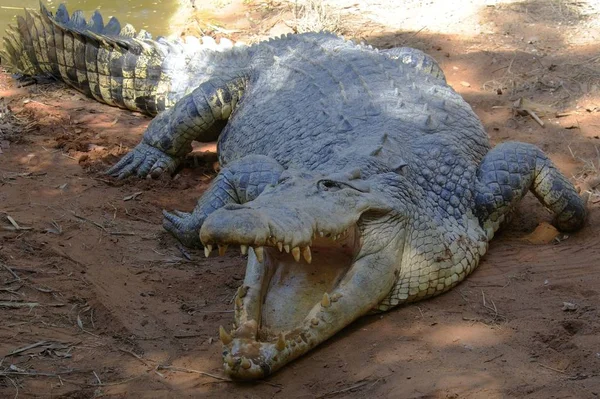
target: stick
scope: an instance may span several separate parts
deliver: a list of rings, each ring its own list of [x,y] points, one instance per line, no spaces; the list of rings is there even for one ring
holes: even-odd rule
[[[39,346],[45,345],[49,343],[49,341],[39,341],[35,343],[27,346],[16,349],[11,352],[4,357],[6,357],[13,356],[22,352],[35,348]]]
[[[319,399],[347,392],[360,388],[367,384],[368,384],[369,381],[364,381],[362,382],[354,385],[344,389],[335,391],[332,391],[322,395],[318,396],[317,399]]]
[[[141,377],[141,375],[137,375],[139,376],[135,376],[119,381],[111,382],[95,384],[88,384],[88,385],[93,387],[104,386],[113,386],[122,384],[130,382],[137,379]]]
[[[527,109],[523,109],[542,127],[546,126],[545,125],[543,121],[538,117],[534,111]]]
[[[149,366],[150,366],[146,360],[132,351],[126,349],[120,348],[119,349],[119,350],[132,356],[141,361],[144,365]],[[151,359],[150,361],[152,361]]]
[[[176,371],[198,374],[209,377],[219,380],[229,382],[234,382],[231,379],[222,377],[202,371],[185,368],[173,366],[158,365],[157,369],[161,369],[165,370]]]
[[[0,302],[0,307],[15,308],[19,308],[28,307],[32,308],[40,305],[38,304],[40,303],[32,302],[9,302],[4,301]]]
[[[557,372],[564,374],[565,374],[566,368],[565,370],[561,370],[545,365],[541,363],[538,363],[541,367]]]
[[[17,399],[19,394],[19,389],[18,385],[14,382],[14,380],[7,376],[4,378],[7,378],[12,384],[15,388],[16,390],[15,394],[14,399]]]
[[[494,357],[490,359],[484,361],[484,363],[492,362],[493,361],[503,356],[505,354],[501,354],[499,355]]]
[[[60,374],[51,373],[31,372],[27,372],[5,371],[0,371],[0,376],[8,376],[12,375],[23,376],[33,376],[54,377],[58,377],[59,375]],[[65,372],[61,374],[68,374],[71,372]]]
[[[99,377],[95,371],[94,369],[93,373],[96,378],[98,382],[98,385],[102,385],[102,382]]]
[[[15,10],[22,11],[24,9],[34,11],[36,10],[32,8],[30,8],[16,7],[8,6],[0,6],[0,9]]]
[[[11,273],[13,277],[17,280],[20,280],[20,277],[8,266],[2,263],[0,263],[1,266]]]

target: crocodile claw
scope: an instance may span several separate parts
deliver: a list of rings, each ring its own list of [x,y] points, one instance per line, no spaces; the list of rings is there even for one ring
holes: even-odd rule
[[[166,173],[170,174],[174,173],[181,161],[168,155],[157,149],[145,143],[140,143],[105,173],[118,179],[123,179],[134,174],[142,178],[149,175],[153,178],[157,178]]]
[[[202,246],[199,237],[199,231],[203,221],[197,221],[192,214],[178,211],[174,211],[174,213],[170,213],[166,211],[163,211],[163,228],[177,238],[184,246],[194,248],[201,248]]]

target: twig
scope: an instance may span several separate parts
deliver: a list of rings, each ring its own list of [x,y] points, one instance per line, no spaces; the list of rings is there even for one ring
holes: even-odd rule
[[[527,109],[524,110],[542,127],[546,126],[545,125],[543,121],[538,117],[534,111]]]
[[[2,263],[0,263],[0,265],[4,268],[10,273],[11,273],[13,277],[17,280],[20,280],[20,277],[8,266]]]
[[[142,375],[138,375],[128,378],[124,379],[124,380],[112,382],[108,382],[100,384],[90,384],[88,385],[94,387],[101,386],[114,386],[130,382],[139,378],[143,376]]]
[[[119,381],[111,382],[95,384],[90,384],[88,385],[94,387],[103,386],[113,386],[122,384],[130,382],[137,379],[141,377],[143,375],[137,375],[139,376],[135,376]]]
[[[92,224],[99,228],[104,232],[107,234],[117,236],[132,236],[137,234],[130,232],[128,232],[108,231],[104,226],[99,223],[87,218],[77,214],[75,212],[71,211],[71,212],[75,218],[86,221]]]
[[[3,6],[2,6],[0,6],[0,9],[15,10],[22,11],[24,8],[22,7]],[[27,10],[34,11],[36,10],[33,8],[25,8]]]
[[[505,317],[499,314],[496,306],[493,300],[490,300],[492,307],[487,304],[484,292],[481,289],[482,296],[482,300],[484,308],[485,308],[493,312],[494,312],[493,321],[495,321],[499,317],[503,318]]]
[[[108,232],[105,227],[98,223],[92,220],[77,214],[73,211],[71,211],[71,212],[75,218],[86,221],[94,225],[102,230],[107,233],[109,233]]]
[[[505,354],[501,354],[499,355],[494,357],[490,359],[484,361],[484,363],[492,362],[493,361],[503,356]]]
[[[141,361],[144,365],[149,366],[150,366],[146,360],[132,351],[126,349],[120,348],[118,348],[120,351],[128,354],[132,356]],[[153,361],[149,359],[150,361],[155,362]]]
[[[8,376],[12,375],[19,376],[30,376],[37,377],[35,376],[51,377],[55,377],[55,378],[59,376],[60,375],[56,373],[33,372],[8,371],[0,371],[0,376]],[[68,374],[72,373],[73,372],[68,371],[70,372],[63,372],[59,374]]]
[[[49,341],[39,341],[35,343],[27,346],[16,349],[9,353],[10,354],[5,355],[5,357],[13,356],[22,352],[26,351],[30,349],[36,348],[36,347],[45,345],[49,343]]]
[[[367,380],[362,382],[361,382],[352,386],[348,387],[344,389],[333,391],[326,393],[317,397],[317,399],[325,398],[331,396],[333,396],[344,393],[349,392],[362,387],[368,384],[370,382]]]
[[[537,363],[542,367],[559,373],[565,374],[566,370],[566,367],[564,370],[560,370],[543,364],[541,363]]]
[[[9,380],[15,388],[16,390],[15,394],[14,399],[17,399],[19,394],[19,388],[17,384],[16,384],[14,380],[7,376],[4,377]]]
[[[234,310],[224,310],[220,311],[202,310],[196,310],[193,312],[198,313],[234,313]]]
[[[135,220],[136,220],[152,224],[149,220],[139,217],[135,215],[130,214],[127,208],[125,208],[125,214],[131,218]]]
[[[102,382],[99,377],[95,371],[94,369],[93,373],[96,378],[98,382],[98,385],[103,385]]]
[[[17,292],[21,287],[22,289],[22,285],[16,287],[0,288],[0,292],[8,292],[13,294],[18,295],[18,292]],[[13,281],[14,283],[14,280]]]
[[[205,372],[197,370],[179,367],[173,366],[160,365],[156,368],[159,370],[161,369],[164,370],[168,370],[178,372],[176,371],[182,372],[198,374],[209,377],[219,380],[229,382],[234,382],[231,379],[219,376]]]
[[[19,308],[28,307],[32,308],[40,305],[38,304],[40,303],[32,302],[11,302],[1,301],[0,303],[0,307],[15,308]]]

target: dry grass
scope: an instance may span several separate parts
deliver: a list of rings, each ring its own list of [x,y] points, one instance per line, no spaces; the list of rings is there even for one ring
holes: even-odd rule
[[[324,0],[295,0],[293,7],[293,16],[294,14],[293,28],[297,33],[312,32],[327,31],[335,33],[342,33],[341,19],[339,14],[328,6],[324,4]]]
[[[505,92],[511,96],[513,100],[519,97],[531,95],[536,93],[545,92],[551,93],[556,99],[552,106],[560,108],[582,94],[597,91],[600,86],[600,56],[597,56],[570,62],[561,62],[557,60],[550,62],[546,60],[542,62],[536,58],[537,64],[532,65],[527,53],[516,54],[512,59],[506,61],[507,66],[501,68],[505,72],[499,77],[486,81],[483,85],[483,89],[492,91]]]
[[[585,159],[577,155],[573,150],[570,145],[567,146],[572,158],[582,163],[583,165],[579,171],[574,177],[577,183],[577,185],[588,202],[595,204],[600,203],[600,149],[595,145],[596,158],[587,158]]]
[[[590,1],[554,0],[525,0],[506,5],[508,8],[527,15],[527,19],[531,22],[539,22],[543,21],[550,22],[560,22],[565,25],[572,25],[577,24],[580,20],[596,13],[600,10],[600,2],[594,0]]]

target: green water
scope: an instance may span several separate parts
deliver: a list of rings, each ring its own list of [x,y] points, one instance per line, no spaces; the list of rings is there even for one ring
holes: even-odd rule
[[[110,16],[116,16],[123,27],[126,23],[132,24],[137,30],[144,29],[151,33],[154,37],[161,35],[165,36],[170,34],[169,22],[176,10],[179,2],[178,0],[60,0],[56,1],[44,1],[47,7],[53,14],[60,3],[65,3],[70,14],[76,10],[83,10],[87,21],[95,9],[100,9],[104,22],[108,22]],[[39,0],[0,0],[0,36],[4,35],[5,30],[9,24],[14,24],[16,15],[23,15],[23,8],[39,10]]]

